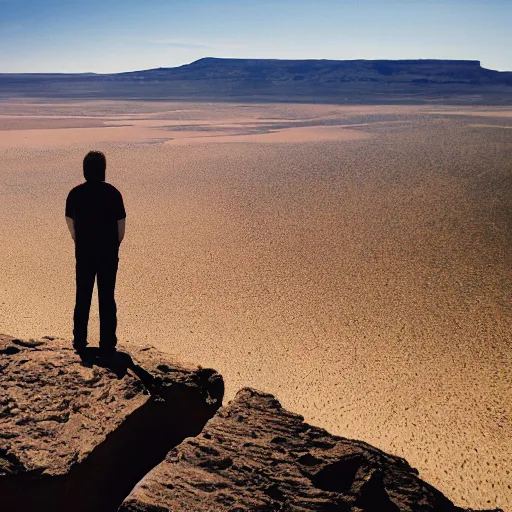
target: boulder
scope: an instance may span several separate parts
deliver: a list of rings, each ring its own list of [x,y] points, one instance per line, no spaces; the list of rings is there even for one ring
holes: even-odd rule
[[[10,512],[25,511],[64,511],[85,512],[115,511],[139,479],[163,459],[170,449],[187,437],[197,435],[222,403],[224,386],[221,376],[213,370],[182,364],[151,347],[127,350],[121,345],[117,354],[108,361],[98,358],[97,349],[88,348],[81,359],[71,347],[71,342],[48,337],[40,340],[22,340],[0,334],[0,509]]]
[[[405,459],[390,455],[363,442],[332,435],[325,430],[304,423],[302,416],[285,410],[274,396],[248,388],[240,390],[233,401],[220,409],[197,437],[184,440],[180,445],[172,449],[161,463],[139,482],[120,508],[122,512],[214,511],[280,511],[402,512],[422,511],[463,512],[445,496],[418,476],[418,471],[410,466]]]

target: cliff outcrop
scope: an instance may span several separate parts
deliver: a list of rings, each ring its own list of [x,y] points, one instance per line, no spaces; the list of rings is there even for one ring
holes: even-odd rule
[[[387,454],[363,442],[335,436],[322,429],[304,423],[302,416],[285,410],[274,396],[248,388],[241,389],[232,402],[219,410],[197,437],[188,439],[168,453],[167,458],[139,483],[121,507],[122,512],[159,512],[180,510],[208,511],[213,510],[246,511],[399,512],[428,511],[463,512],[441,493],[418,477],[418,471],[410,466],[405,459]]]
[[[52,511],[95,512],[116,510],[133,486],[164,457],[169,450],[187,437],[197,435],[222,402],[224,381],[215,371],[180,364],[151,348],[131,350],[131,356],[121,348],[116,358],[105,365],[96,358],[95,349],[90,349],[84,362],[74,352],[69,341],[50,339],[28,341],[0,335],[0,509],[5,512],[28,511]]]
[[[180,363],[151,347],[126,350],[122,345],[116,357],[107,362],[98,358],[95,348],[89,349],[82,360],[73,352],[68,341],[51,338],[28,341],[0,335],[0,485],[1,509],[7,512],[50,511],[97,512],[240,511],[315,511],[366,512],[431,511],[464,512],[432,486],[420,479],[417,471],[401,458],[387,454],[363,442],[336,436],[304,422],[302,416],[285,410],[273,395],[248,388],[240,390],[233,401],[221,408],[225,383],[215,370]]]

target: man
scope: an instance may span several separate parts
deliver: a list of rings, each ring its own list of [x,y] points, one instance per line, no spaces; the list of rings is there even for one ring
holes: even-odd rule
[[[114,354],[116,345],[117,310],[114,295],[118,263],[118,251],[125,232],[125,212],[122,195],[114,186],[105,182],[106,160],[104,154],[98,151],[91,151],[84,157],[83,166],[85,182],[72,189],[67,197],[65,211],[66,221],[72,237],[75,242],[76,270],[76,302],[74,312],[73,347],[81,355],[87,345],[87,332],[90,308],[95,279],[97,283],[100,321],[100,353],[104,358]]]

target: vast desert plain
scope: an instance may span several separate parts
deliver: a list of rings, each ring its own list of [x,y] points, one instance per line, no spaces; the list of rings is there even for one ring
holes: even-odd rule
[[[228,401],[241,386],[251,386],[275,394],[287,409],[303,414],[306,420],[341,436],[360,439],[407,459],[423,477],[460,506],[512,509],[512,301],[512,108],[429,106],[369,106],[140,102],[50,102],[0,102],[0,332],[25,337],[52,335],[71,339],[74,298],[74,246],[63,218],[67,192],[82,180],[82,158],[92,148],[106,152],[108,180],[123,193],[127,214],[126,238],[121,247],[117,292],[120,342],[135,345],[153,345],[183,360],[217,369],[225,377]],[[92,300],[90,344],[98,343],[97,299]]]

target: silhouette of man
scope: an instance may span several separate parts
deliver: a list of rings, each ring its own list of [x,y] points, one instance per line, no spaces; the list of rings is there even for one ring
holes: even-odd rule
[[[76,269],[76,300],[74,312],[73,346],[78,353],[83,353],[87,343],[87,332],[90,308],[95,279],[97,283],[100,321],[100,354],[107,358],[115,353],[116,343],[117,311],[114,294],[118,264],[119,247],[124,236],[126,215],[122,195],[113,185],[105,182],[106,160],[104,154],[98,151],[91,151],[84,157],[83,166],[85,182],[73,188],[67,196],[65,212],[66,221],[75,245]]]

